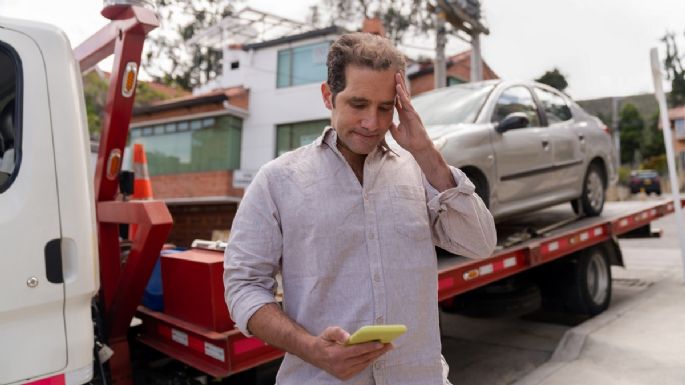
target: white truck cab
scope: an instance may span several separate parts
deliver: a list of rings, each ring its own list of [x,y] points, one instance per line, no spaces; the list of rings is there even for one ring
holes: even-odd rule
[[[99,286],[96,225],[92,183],[88,169],[90,161],[86,117],[80,70],[67,37],[60,30],[46,24],[0,18],[0,380],[0,384],[16,384],[36,381],[42,378],[53,379],[50,383],[79,384],[91,380],[94,342],[91,315],[91,301]]]

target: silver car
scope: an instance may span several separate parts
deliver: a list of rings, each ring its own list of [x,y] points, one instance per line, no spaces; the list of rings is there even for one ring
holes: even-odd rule
[[[616,181],[615,153],[609,131],[600,120],[586,112],[567,96],[548,86],[533,82],[513,82],[497,80],[458,85],[425,93],[413,99],[413,105],[420,115],[431,137],[449,164],[461,168],[476,185],[476,191],[497,219],[569,201],[577,213],[581,209],[586,215],[595,216],[601,214],[608,184]]]

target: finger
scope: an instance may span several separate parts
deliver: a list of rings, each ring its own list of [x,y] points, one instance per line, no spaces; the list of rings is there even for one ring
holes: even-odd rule
[[[369,353],[379,351],[383,349],[384,345],[379,342],[368,342],[344,347],[343,358],[348,359],[361,356]]]
[[[354,365],[364,363],[368,364],[374,361],[378,358],[394,348],[393,344],[384,344],[383,348],[379,350],[370,352],[356,357],[350,358],[348,361]]]
[[[398,126],[393,122],[389,127],[389,130],[393,136],[399,132]]]
[[[349,333],[339,327],[335,326],[333,327],[329,327],[325,329],[321,335],[321,338],[325,340],[341,344],[345,344],[350,337]]]

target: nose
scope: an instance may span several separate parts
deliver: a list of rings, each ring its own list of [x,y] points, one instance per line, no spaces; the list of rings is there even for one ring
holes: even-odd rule
[[[369,132],[373,132],[377,131],[380,127],[378,113],[374,109],[370,109],[370,111],[367,111],[365,115],[361,121],[361,127],[369,131]]]

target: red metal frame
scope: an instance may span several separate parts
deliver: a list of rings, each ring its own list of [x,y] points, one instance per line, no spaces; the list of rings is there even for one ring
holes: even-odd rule
[[[255,337],[246,337],[237,328],[224,332],[216,332],[140,306],[138,310],[138,315],[143,321],[143,330],[139,338],[144,343],[199,370],[218,378],[226,377],[271,361],[283,356],[283,352],[267,344]]]
[[[538,239],[516,247],[505,249],[486,259],[469,261],[464,263],[443,268],[438,272],[438,301],[448,301],[455,296],[571,254],[575,252],[606,241],[612,237],[625,233],[645,225],[656,219],[674,211],[672,201],[649,206],[609,220],[600,218],[592,223]],[[221,333],[208,330],[163,313],[155,312],[140,305],[137,315],[143,320],[143,329],[138,338],[141,342],[208,374],[218,377],[226,377],[273,360],[282,356],[283,352],[267,345],[260,340],[253,337],[245,337],[236,329]],[[211,344],[210,351],[218,349],[222,352],[224,360],[220,360],[207,354],[205,344]]]
[[[109,363],[114,384],[132,384],[131,371],[127,339],[127,330],[162,247],[171,229],[172,218],[165,204],[159,201],[117,201],[118,177],[128,134],[135,93],[135,88],[129,91],[124,89],[124,76],[134,67],[136,78],[140,64],[143,45],[147,33],[160,25],[154,11],[134,6],[122,7],[122,11],[114,16],[112,22],[76,48],[74,52],[82,71],[86,71],[106,57],[114,53],[114,62],[108,90],[94,182],[99,241],[100,278],[101,282],[100,297],[104,313],[105,329],[109,343],[115,352]],[[122,264],[119,236],[119,224],[138,224],[138,230],[126,260]]]

